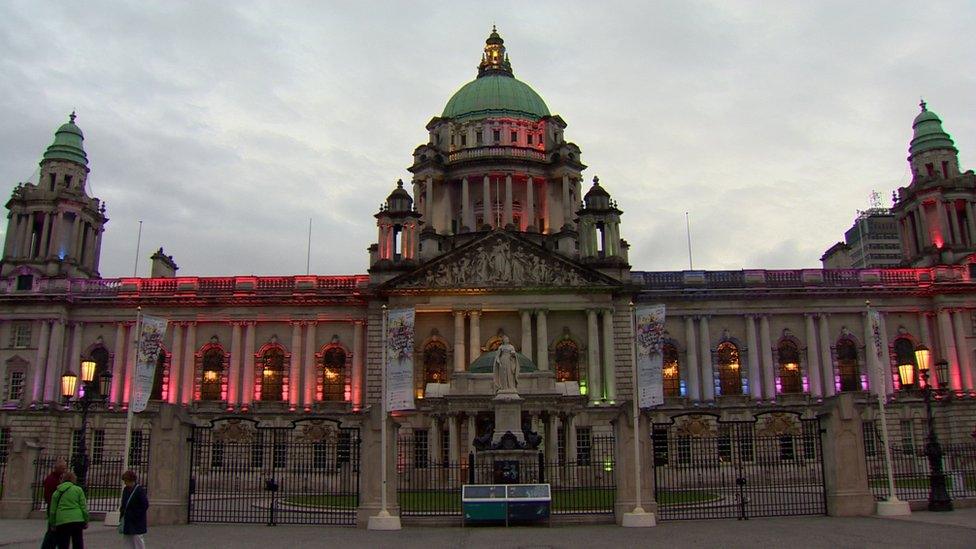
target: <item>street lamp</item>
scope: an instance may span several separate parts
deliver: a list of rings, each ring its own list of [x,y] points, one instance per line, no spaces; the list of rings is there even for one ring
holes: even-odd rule
[[[953,511],[953,504],[947,490],[945,473],[942,465],[943,452],[937,436],[932,413],[931,403],[934,393],[936,397],[946,393],[946,373],[948,369],[948,362],[942,359],[936,364],[939,388],[933,388],[933,384],[929,382],[929,375],[931,352],[923,345],[919,345],[916,349],[915,354],[921,378],[924,384],[922,392],[926,408],[926,413],[928,432],[925,453],[928,459],[930,472],[930,488],[928,510],[935,512]]]
[[[77,450],[72,457],[72,467],[78,479],[78,484],[84,489],[86,485],[86,480],[89,462],[86,445],[86,434],[89,408],[93,405],[104,403],[111,388],[112,374],[106,371],[96,378],[95,373],[97,365],[94,361],[86,360],[81,362],[80,367],[82,383],[81,397],[74,397],[77,383],[77,377],[74,373],[68,372],[61,377],[61,392],[66,408],[76,407],[82,411],[82,421],[78,446]]]

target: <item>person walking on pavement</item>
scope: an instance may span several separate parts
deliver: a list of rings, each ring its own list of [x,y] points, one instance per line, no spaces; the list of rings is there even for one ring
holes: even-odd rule
[[[127,549],[145,549],[145,542],[143,536],[147,531],[147,511],[149,503],[144,486],[138,484],[138,477],[134,471],[129,470],[122,474],[122,479],[125,485],[121,498],[119,531],[123,536],[123,547]]]
[[[83,532],[88,526],[89,516],[85,494],[81,487],[76,484],[77,478],[73,472],[68,471],[63,474],[62,482],[53,493],[47,516],[49,529],[54,531],[57,549],[84,549]]]

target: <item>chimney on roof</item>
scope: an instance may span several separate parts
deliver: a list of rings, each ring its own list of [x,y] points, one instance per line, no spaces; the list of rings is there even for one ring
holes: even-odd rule
[[[158,251],[154,253],[151,257],[152,262],[151,267],[151,277],[156,278],[171,278],[175,277],[178,266],[174,261],[172,256],[165,255],[161,246]]]

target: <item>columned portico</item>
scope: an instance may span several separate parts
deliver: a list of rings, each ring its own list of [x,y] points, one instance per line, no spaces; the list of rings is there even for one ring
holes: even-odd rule
[[[750,383],[750,397],[757,401],[762,399],[762,389],[760,363],[760,349],[757,340],[757,335],[754,315],[746,315],[745,317],[747,340],[747,344],[749,348],[748,357],[748,367]]]
[[[198,322],[192,321],[187,323],[185,329],[186,350],[183,359],[183,372],[182,376],[183,384],[183,390],[181,396],[181,401],[183,405],[188,405],[194,401],[194,376],[196,352],[196,341]]]
[[[805,340],[807,353],[806,360],[806,371],[809,381],[809,388],[811,395],[815,398],[823,398],[823,393],[821,380],[820,363],[820,358],[813,314],[804,314]]]
[[[698,357],[694,325],[694,317],[690,315],[684,317],[684,321],[687,364],[686,368],[687,390],[688,398],[695,403],[701,400],[700,381]]]
[[[482,312],[475,310],[469,312],[470,326],[469,363],[473,363],[481,356],[481,350],[480,317]]]
[[[700,342],[699,340],[702,369],[702,398],[706,401],[713,401],[715,398],[715,384],[712,357],[708,316],[703,314],[700,318],[699,328],[700,330]]]
[[[614,350],[613,309],[604,309],[601,314],[603,327],[602,331],[603,339],[602,343],[603,359],[602,361],[603,365],[602,371],[605,384],[604,389],[603,398],[608,401],[612,402],[616,400],[616,380],[614,358]]]
[[[819,335],[821,366],[821,371],[823,378],[824,397],[831,397],[835,395],[836,391],[835,379],[831,346],[832,346],[828,315],[822,312],[818,314],[819,328]]]
[[[587,323],[587,354],[588,362],[587,391],[588,399],[591,403],[598,402],[602,396],[602,385],[600,378],[600,374],[599,331],[597,320],[597,309],[586,309]]]
[[[773,400],[776,396],[776,390],[775,379],[777,375],[776,370],[777,366],[774,362],[773,357],[769,321],[769,315],[762,315],[759,317],[760,325],[760,343],[763,363],[762,372],[763,395],[766,400]],[[760,382],[757,379],[752,382]]]

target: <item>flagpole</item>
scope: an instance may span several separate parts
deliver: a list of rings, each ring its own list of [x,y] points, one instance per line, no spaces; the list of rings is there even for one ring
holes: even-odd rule
[[[367,528],[371,530],[401,530],[400,516],[391,516],[387,507],[387,486],[388,482],[387,459],[387,368],[387,348],[389,343],[387,334],[388,312],[388,307],[384,304],[382,308],[381,335],[382,348],[381,357],[381,393],[380,398],[381,420],[381,485],[382,489],[381,496],[381,508],[378,514],[369,518]]]
[[[882,441],[884,452],[888,489],[888,496],[886,500],[877,502],[877,514],[883,516],[911,515],[909,504],[898,499],[896,494],[888,429],[887,425],[884,388],[884,374],[879,335],[876,331],[881,324],[873,319],[870,301],[866,299],[865,304],[867,312],[867,318],[872,336],[873,342],[865,342],[865,349],[874,346],[875,382],[878,386],[873,388],[877,396],[882,432]]]
[[[641,444],[640,419],[636,349],[635,306],[632,300],[629,304],[630,325],[632,338],[631,345],[632,402],[633,427],[634,465],[635,491],[635,506],[632,512],[624,514],[621,526],[626,527],[650,527],[655,526],[655,518],[653,513],[648,513],[643,509],[641,499],[641,463],[640,448]]]

